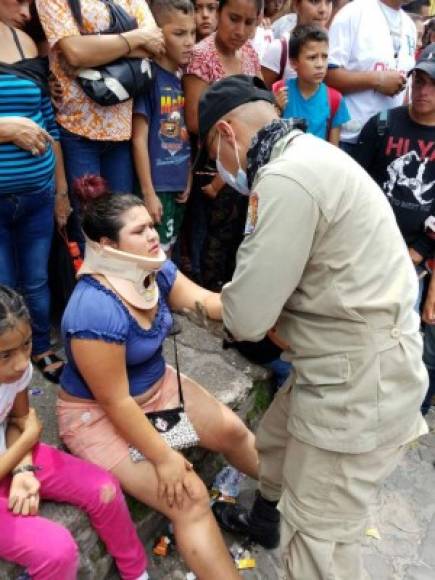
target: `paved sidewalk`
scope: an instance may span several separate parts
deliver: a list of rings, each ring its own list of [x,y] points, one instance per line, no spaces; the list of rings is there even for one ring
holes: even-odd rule
[[[432,432],[413,444],[401,463],[379,492],[376,502],[372,506],[368,529],[374,530],[374,535],[379,537],[366,536],[363,551],[365,571],[365,580],[435,580],[435,413],[433,409],[427,419]],[[242,577],[248,580],[284,580],[284,575],[280,564],[279,550],[269,551],[256,547],[253,552],[257,562],[256,570],[242,572]],[[150,573],[152,580],[184,580],[188,571],[174,550],[167,558],[152,557]],[[247,505],[251,502],[255,488],[254,481],[244,480],[240,500]],[[239,539],[226,534],[226,543],[230,546]]]

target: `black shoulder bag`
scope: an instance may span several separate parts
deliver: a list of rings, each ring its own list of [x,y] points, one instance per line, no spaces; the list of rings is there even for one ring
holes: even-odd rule
[[[197,445],[199,441],[198,435],[184,408],[184,398],[182,390],[181,379],[179,367],[176,337],[177,331],[173,331],[174,351],[180,404],[176,408],[146,413],[146,416],[157,431],[170,447],[176,450],[185,449]],[[145,459],[139,450],[131,446],[129,448],[130,456],[133,462],[138,462]]]
[[[110,106],[119,104],[146,92],[150,89],[152,81],[150,59],[132,58],[124,57],[110,63],[95,68],[83,68],[79,70],[76,79],[87,96],[100,105],[105,106]],[[110,13],[110,27],[101,34],[120,34],[136,28],[138,23],[135,18],[130,16],[124,9],[112,0],[100,0],[106,4]]]

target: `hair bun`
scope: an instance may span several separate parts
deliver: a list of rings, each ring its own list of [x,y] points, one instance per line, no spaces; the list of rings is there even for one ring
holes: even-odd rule
[[[102,177],[97,175],[86,174],[81,177],[75,179],[73,183],[73,191],[80,201],[82,205],[86,205],[103,197],[109,194],[109,192],[106,180]]]

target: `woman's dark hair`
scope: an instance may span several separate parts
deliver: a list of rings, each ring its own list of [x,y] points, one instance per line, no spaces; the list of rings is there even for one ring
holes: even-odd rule
[[[328,34],[325,29],[317,25],[311,24],[306,25],[297,25],[293,30],[289,42],[289,58],[293,59],[297,59],[303,47],[309,42],[329,42]]]
[[[68,0],[68,4],[72,13],[74,18],[79,26],[79,27],[83,26],[83,20],[81,10],[81,4],[80,0]]]
[[[106,181],[102,177],[94,175],[86,175],[75,180],[73,186],[74,192],[79,199],[81,204],[81,217],[82,227],[87,237],[92,241],[99,242],[102,237],[106,237],[115,242],[118,241],[120,229],[125,225],[122,216],[124,212],[134,207],[145,207],[143,200],[136,196],[131,194],[113,194],[109,192]]]
[[[256,9],[257,15],[260,14],[264,7],[264,0],[253,0],[256,6]],[[219,12],[228,4],[229,0],[219,0],[219,5],[218,10]]]
[[[5,332],[14,328],[19,321],[23,321],[30,322],[30,317],[29,312],[22,296],[12,289],[4,285],[0,285],[0,336]]]
[[[37,43],[47,41],[46,36],[41,24],[38,13],[37,14],[36,4],[33,2],[30,6],[30,20],[25,24],[24,31]]]

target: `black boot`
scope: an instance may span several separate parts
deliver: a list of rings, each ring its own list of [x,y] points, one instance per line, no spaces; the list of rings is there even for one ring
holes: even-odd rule
[[[212,508],[215,516],[221,527],[227,531],[247,536],[253,541],[268,549],[272,549],[278,547],[280,536],[280,514],[276,507],[278,502],[269,501],[262,497],[259,492],[250,511],[237,504],[217,501]]]

